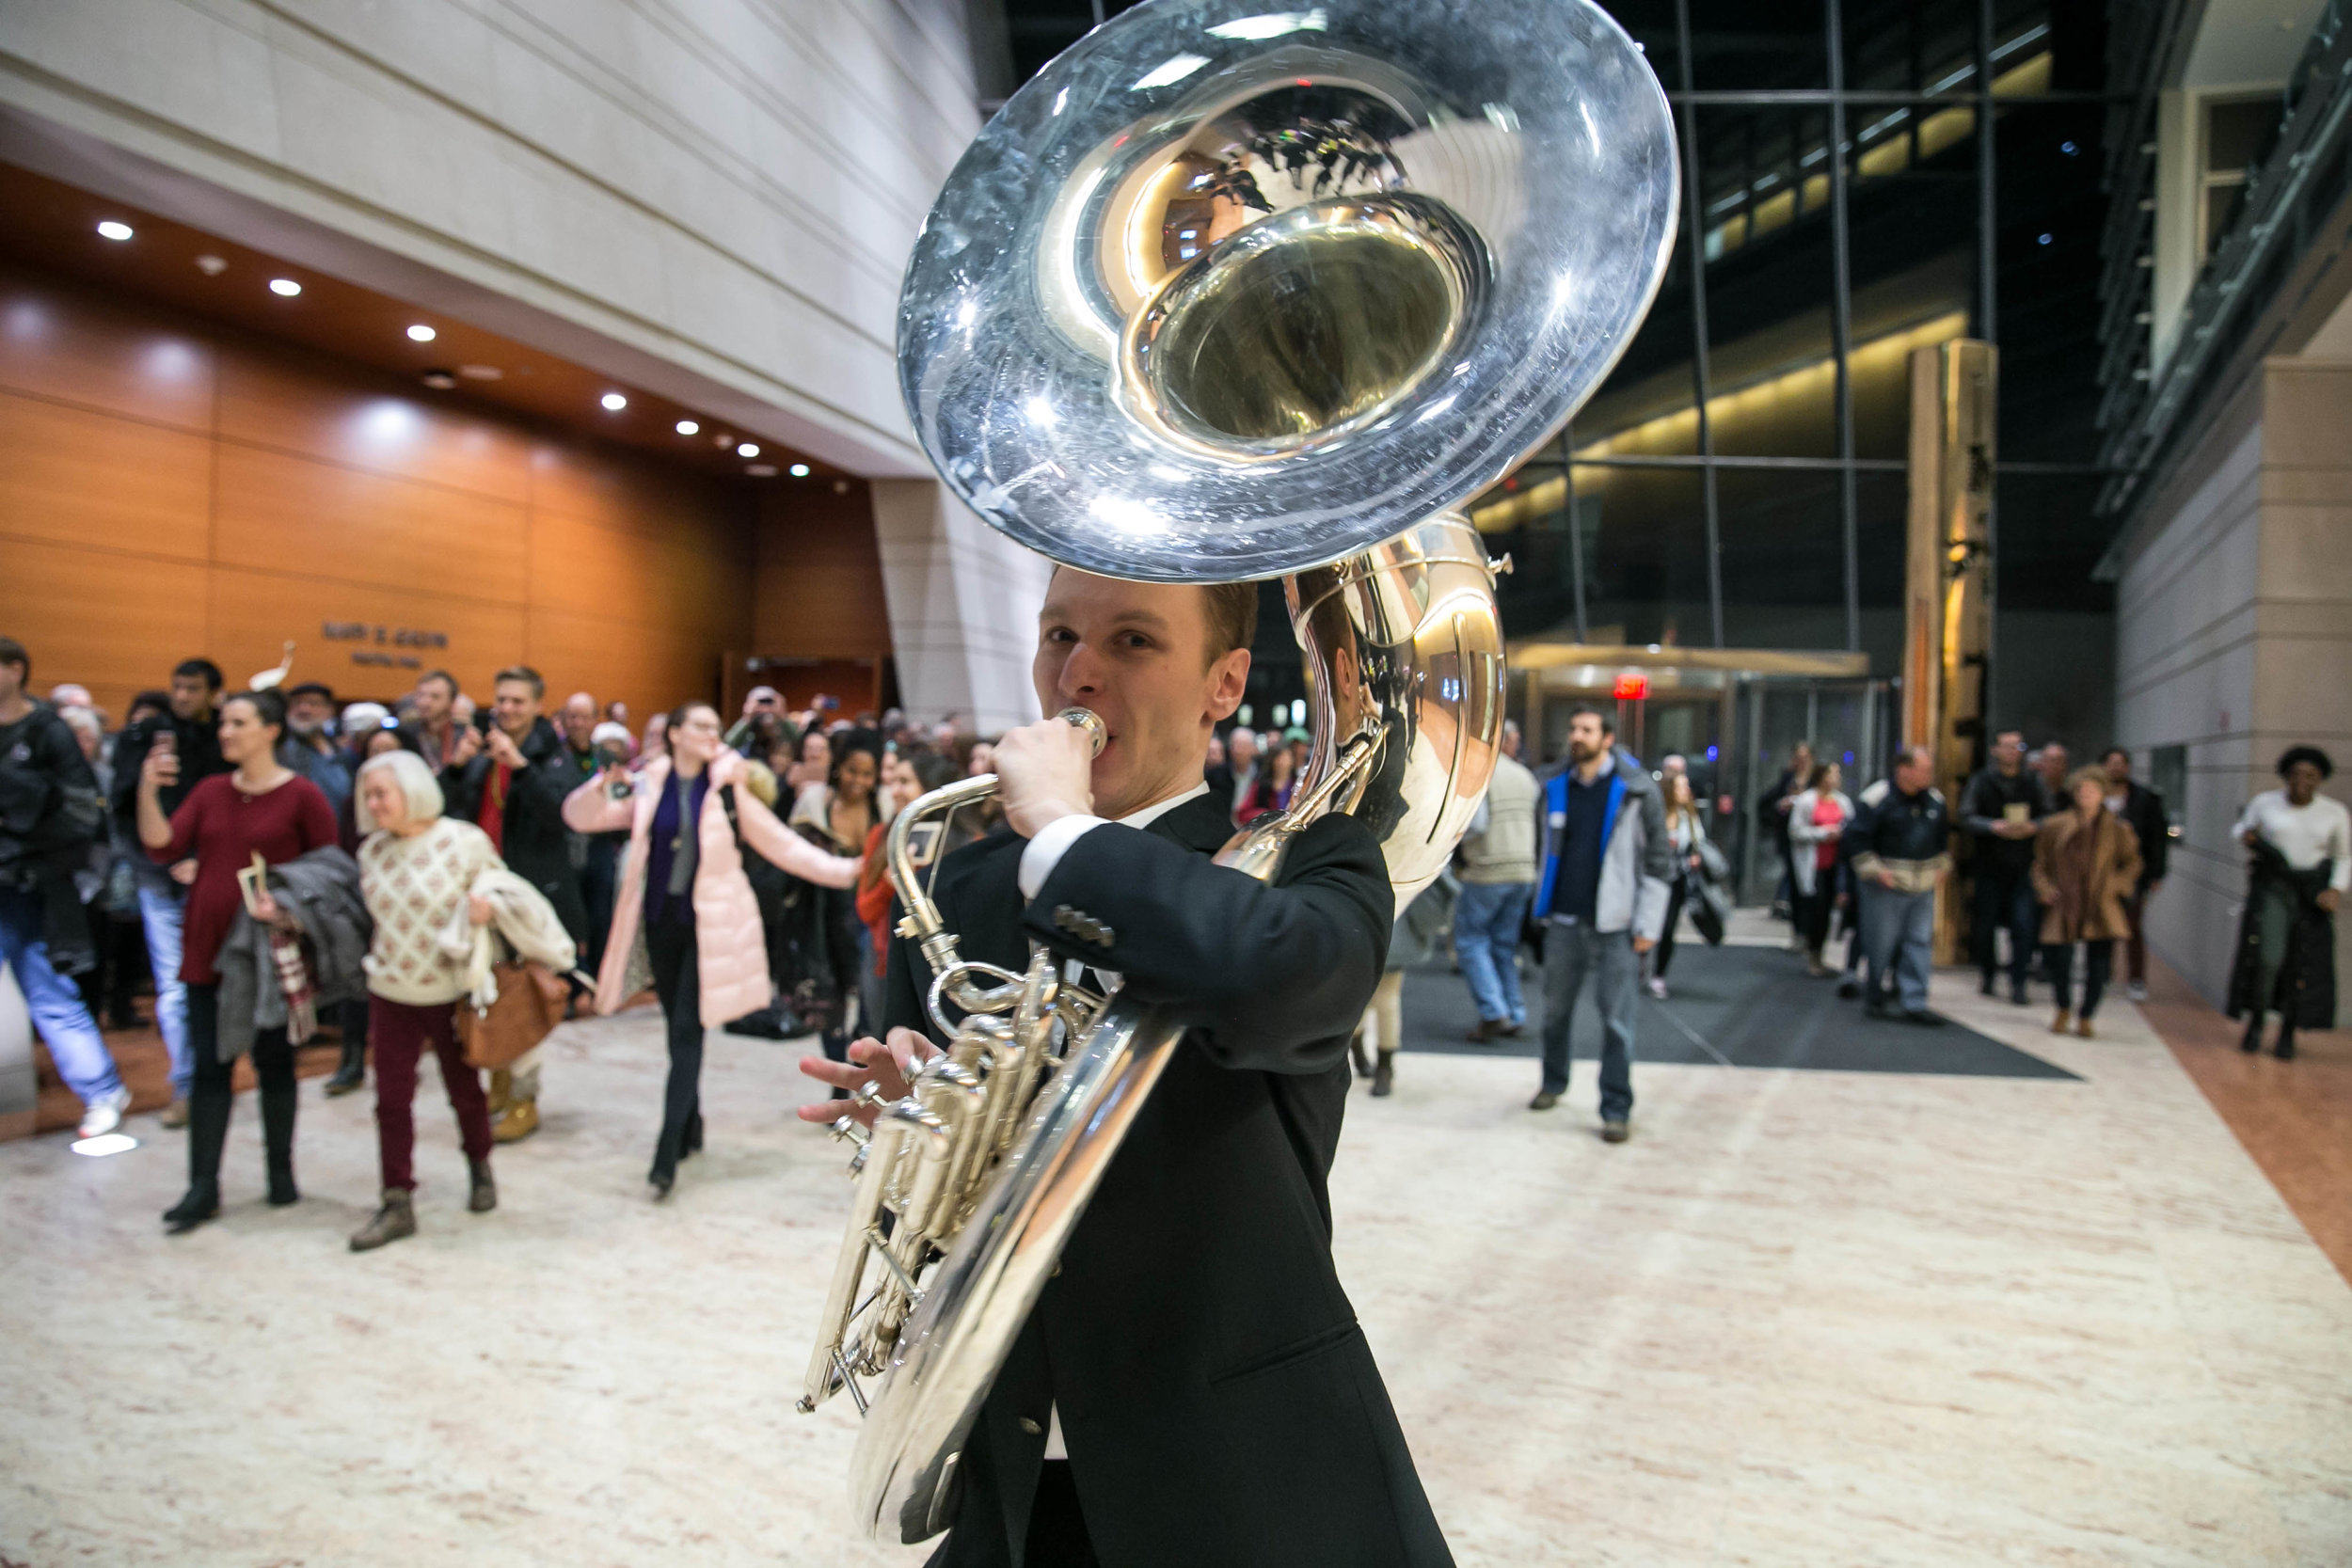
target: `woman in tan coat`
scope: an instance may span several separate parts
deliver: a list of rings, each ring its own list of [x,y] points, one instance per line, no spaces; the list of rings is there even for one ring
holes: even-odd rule
[[[2041,933],[2045,967],[2056,991],[2058,1009],[2051,1026],[2054,1033],[2076,1032],[2085,1038],[2093,1036],[2091,1021],[2109,975],[2113,942],[2130,935],[2124,906],[2136,888],[2142,861],[2137,836],[2130,825],[2105,808],[2107,782],[2100,769],[2086,767],[2068,781],[2072,809],[2059,811],[2040,821],[2031,880],[2046,911]],[[2086,964],[2079,1013],[2071,1010],[2073,945],[2078,941],[2086,945]]]

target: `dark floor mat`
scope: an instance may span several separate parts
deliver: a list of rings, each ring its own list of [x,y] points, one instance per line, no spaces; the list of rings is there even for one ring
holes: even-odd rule
[[[1808,978],[1800,957],[1776,948],[1686,945],[1679,945],[1669,977],[1670,997],[1661,1004],[1644,993],[1639,1002],[1635,1052],[1639,1060],[1752,1067],[2075,1080],[2076,1075],[1953,1022],[1938,1029],[1867,1018],[1859,1002],[1839,1000],[1835,980]],[[1481,1047],[1463,1037],[1478,1018],[1465,981],[1442,963],[1408,971],[1403,993],[1405,1049],[1465,1054],[1536,1056],[1543,1016],[1540,972],[1532,967],[1523,981],[1529,1015],[1525,1035]],[[1576,1058],[1597,1057],[1600,1022],[1588,992],[1580,1002],[1571,1040]]]

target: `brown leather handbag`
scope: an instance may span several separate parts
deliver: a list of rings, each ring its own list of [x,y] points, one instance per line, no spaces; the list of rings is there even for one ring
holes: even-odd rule
[[[488,1009],[478,1009],[469,998],[461,998],[455,1006],[454,1030],[468,1063],[478,1069],[501,1069],[539,1044],[563,1019],[568,982],[545,965],[525,960],[507,960],[492,965],[497,995]]]

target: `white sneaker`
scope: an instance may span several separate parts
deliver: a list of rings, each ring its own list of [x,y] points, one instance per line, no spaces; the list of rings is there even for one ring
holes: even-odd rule
[[[1661,1001],[1667,998],[1668,992],[1666,983],[1661,978],[1653,977],[1646,982],[1648,993],[1654,998]]]
[[[2126,991],[2128,999],[2136,1003],[2146,1002],[2149,998],[2148,990],[2144,982],[2134,981],[2127,983]]]
[[[117,1131],[122,1119],[122,1114],[130,1105],[132,1099],[131,1090],[119,1085],[116,1090],[103,1094],[87,1104],[76,1135],[85,1139],[100,1136]]]

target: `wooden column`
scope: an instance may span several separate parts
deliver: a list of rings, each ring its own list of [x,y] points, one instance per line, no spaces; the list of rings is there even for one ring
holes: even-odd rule
[[[1993,563],[1990,534],[1997,405],[1997,351],[1986,341],[1956,339],[1912,353],[1905,637],[1903,645],[1900,736],[1903,745],[1928,745],[1935,751],[1937,784],[1956,815],[1962,787],[1978,763],[1989,696],[1987,686]],[[1965,950],[1968,927],[1956,878],[1951,878],[1939,899],[1935,959],[1954,963]]]

